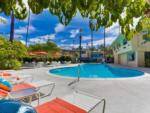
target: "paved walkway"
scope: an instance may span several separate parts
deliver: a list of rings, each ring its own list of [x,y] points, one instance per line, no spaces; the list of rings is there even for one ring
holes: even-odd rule
[[[77,87],[82,90],[94,95],[98,96],[101,98],[106,98],[107,103],[106,106],[106,113],[150,113],[150,76],[143,78],[132,79],[114,80],[81,80]],[[56,87],[51,97],[49,97],[41,99],[41,103],[46,102],[51,99],[58,96],[63,96],[73,91],[73,87],[68,87],[67,84],[73,80],[71,79],[61,78],[52,76],[47,73],[47,71],[51,68],[36,68],[34,69],[24,69],[17,72],[20,73],[24,73],[33,75],[35,80],[40,80],[42,79],[49,80],[56,83]],[[145,71],[146,72],[150,73],[150,69],[140,68],[138,68]],[[96,110],[91,113],[101,113],[99,110],[101,109],[99,108],[96,109]],[[35,105],[35,103],[32,104]]]

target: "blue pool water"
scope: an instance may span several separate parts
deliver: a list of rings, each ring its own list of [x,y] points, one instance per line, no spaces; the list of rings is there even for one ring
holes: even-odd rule
[[[80,67],[76,66],[72,67],[68,67],[53,69],[49,71],[51,73],[56,75],[57,76],[73,77],[77,77],[78,72],[78,68],[80,71],[80,77],[83,78],[118,78],[135,77],[144,75],[144,73],[140,71],[131,69],[116,67],[104,64],[81,64]]]

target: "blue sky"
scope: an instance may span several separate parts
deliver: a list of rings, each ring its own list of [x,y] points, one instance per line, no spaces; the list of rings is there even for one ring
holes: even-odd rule
[[[28,44],[42,43],[46,42],[49,38],[57,44],[63,48],[69,48],[73,46],[73,40],[74,42],[74,47],[77,47],[79,42],[79,29],[82,28],[83,30],[82,35],[83,37],[82,44],[85,48],[87,45],[87,43],[90,47],[90,40],[91,36],[89,27],[89,23],[88,19],[84,18],[81,17],[79,13],[74,17],[68,26],[65,26],[60,23],[58,19],[58,17],[51,15],[48,10],[44,10],[44,12],[38,15],[32,14],[31,15],[31,19],[30,23],[29,32]],[[26,34],[27,23],[27,19],[23,20],[16,20],[15,23],[15,39],[20,40],[24,43]],[[106,29],[106,42],[107,44],[111,44],[116,37],[118,36],[119,32],[119,27],[117,23],[116,23],[111,27]],[[7,22],[6,24],[0,24],[0,35],[4,35],[5,37],[9,37],[10,27],[10,17],[3,14],[0,14],[0,17],[4,18]],[[94,44],[95,46],[103,44],[103,28],[101,28],[96,32],[94,32]]]

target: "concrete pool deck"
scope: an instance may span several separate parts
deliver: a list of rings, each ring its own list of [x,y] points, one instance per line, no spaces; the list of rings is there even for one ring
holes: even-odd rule
[[[80,90],[90,93],[88,94],[92,94],[101,98],[105,98],[106,100],[106,112],[104,113],[150,113],[150,76],[145,76],[147,77],[143,77],[134,79],[126,79],[118,80],[120,79],[112,80],[108,80],[104,79],[98,80],[85,80],[81,79],[81,80],[77,85],[78,89],[82,89]],[[47,102],[53,98],[60,96],[62,97],[69,93],[73,92],[73,86],[69,87],[68,84],[73,80],[71,79],[64,78],[52,76],[47,73],[48,71],[51,67],[41,67],[43,68],[23,69],[16,72],[19,73],[30,74],[34,76],[34,80],[48,80],[56,83],[56,86],[52,95],[52,96],[41,99],[41,103]],[[141,70],[150,74],[150,68],[135,68]],[[101,113],[100,108],[97,108],[96,110],[91,113]],[[36,105],[35,101],[31,104]]]

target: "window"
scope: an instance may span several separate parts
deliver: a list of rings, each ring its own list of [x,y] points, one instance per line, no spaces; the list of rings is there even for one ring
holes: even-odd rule
[[[123,45],[126,45],[127,44],[127,40],[124,40],[123,43]]]
[[[145,52],[145,65],[146,67],[150,67],[150,52]]]
[[[129,52],[128,55],[128,61],[135,61],[135,52]]]

